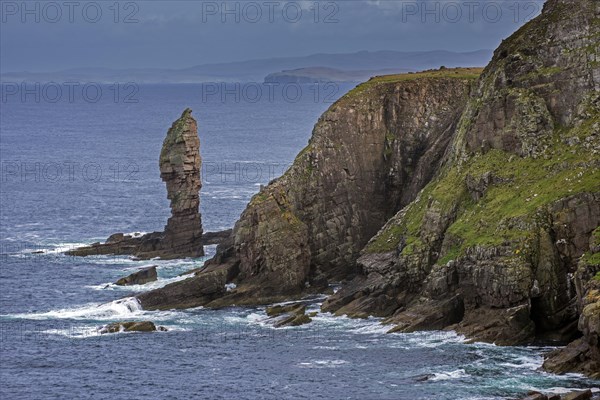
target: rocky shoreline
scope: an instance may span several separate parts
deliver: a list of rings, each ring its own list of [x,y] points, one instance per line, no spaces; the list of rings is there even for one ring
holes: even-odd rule
[[[546,395],[540,392],[534,391],[529,392],[527,396],[520,400],[583,400],[596,399],[599,397],[593,395],[592,391],[588,389],[589,390],[583,390],[570,392],[563,395],[554,394]]]
[[[600,4],[589,0],[548,0],[542,13],[503,42],[486,69],[448,69],[374,78],[358,86],[330,107],[316,123],[309,145],[299,153],[290,169],[254,196],[231,232],[220,234],[217,254],[189,278],[136,296],[145,310],[254,305],[293,300],[327,289],[330,283],[342,281],[342,288],[323,303],[323,311],[354,317],[382,316],[393,332],[452,329],[472,339],[504,345],[518,345],[541,341],[572,344],[548,356],[543,368],[556,373],[575,371],[599,380],[600,362],[600,189]],[[85,255],[93,250],[146,258],[177,258],[202,256],[203,235],[198,207],[200,183],[196,125],[188,109],[170,130],[161,153],[161,175],[167,184],[173,215],[164,231],[139,238],[114,237],[105,243],[69,252],[74,255]],[[289,310],[288,320],[311,318]]]

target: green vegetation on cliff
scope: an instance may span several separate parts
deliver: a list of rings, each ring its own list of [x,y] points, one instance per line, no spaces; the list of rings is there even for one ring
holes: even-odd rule
[[[479,77],[483,70],[483,68],[443,68],[436,70],[429,70],[420,72],[388,75],[376,76],[352,89],[342,100],[354,98],[355,96],[364,94],[366,90],[373,88],[380,84],[385,84],[422,79],[454,78],[461,79],[475,80]]]
[[[600,134],[600,117],[596,117],[571,130],[557,129],[543,155],[537,158],[522,157],[500,150],[493,149],[485,153],[476,155],[463,164],[447,167],[436,179],[423,189],[418,200],[407,208],[405,217],[398,220],[398,224],[388,224],[364,250],[369,253],[379,253],[395,250],[403,239],[405,246],[401,254],[410,254],[414,244],[421,242],[423,220],[428,209],[434,209],[444,214],[456,213],[454,220],[445,233],[452,236],[457,245],[445,250],[438,262],[446,262],[457,257],[469,247],[478,246],[494,246],[509,242],[515,244],[528,237],[529,227],[534,221],[536,211],[562,198],[584,192],[597,192],[600,179],[600,159],[597,149],[590,148],[590,142],[585,139]],[[471,195],[467,181],[483,181],[485,176],[489,182],[484,185],[482,197],[475,201]]]

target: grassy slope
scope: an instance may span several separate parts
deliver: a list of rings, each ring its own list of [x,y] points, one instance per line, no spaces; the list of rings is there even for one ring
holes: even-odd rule
[[[380,84],[387,84],[413,80],[422,79],[448,78],[465,79],[471,79],[473,80],[478,79],[484,68],[445,68],[447,69],[430,70],[413,73],[400,74],[377,76],[370,79],[370,80],[359,85],[346,94],[341,100],[346,99],[351,99],[360,94],[364,94],[366,90],[373,88]]]
[[[423,218],[428,205],[431,201],[440,209],[446,211],[458,207],[457,218],[446,232],[457,239],[458,244],[441,255],[439,263],[444,263],[459,256],[466,248],[478,245],[497,245],[507,242],[520,243],[530,232],[511,225],[510,220],[532,221],[536,211],[542,207],[567,196],[585,192],[599,191],[600,173],[600,157],[584,147],[585,138],[589,136],[592,129],[597,130],[600,123],[600,115],[579,126],[568,131],[557,129],[547,152],[540,158],[522,158],[512,154],[497,150],[475,156],[460,167],[455,165],[446,169],[424,189],[419,199],[410,205],[405,217],[397,224],[388,225],[365,249],[371,254],[395,250],[404,235],[407,245],[402,252],[410,253],[421,240],[419,235]],[[473,201],[467,190],[466,176],[478,177],[489,171],[504,182],[491,185],[483,198],[478,202]],[[566,139],[575,137],[578,144],[566,144]],[[521,252],[517,245],[515,252]]]

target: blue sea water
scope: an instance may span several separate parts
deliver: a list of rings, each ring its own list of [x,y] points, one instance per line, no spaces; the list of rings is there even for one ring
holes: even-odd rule
[[[198,120],[203,164],[201,207],[205,231],[231,227],[252,195],[287,168],[307,142],[314,124],[321,113],[350,87],[329,88],[301,87],[302,95],[253,96],[236,88],[209,96],[201,85],[146,85],[129,98],[104,85],[102,98],[94,102],[82,97],[51,102],[49,96],[2,97],[0,120],[1,189],[0,194],[0,398],[5,399],[136,399],[141,398],[196,399],[500,399],[513,397],[533,389],[560,393],[572,388],[599,386],[599,382],[576,375],[555,376],[539,370],[546,347],[499,347],[487,344],[466,344],[463,338],[451,332],[424,332],[408,334],[386,334],[378,319],[353,320],[320,313],[310,325],[277,330],[266,324],[264,308],[232,308],[221,310],[143,311],[131,296],[182,278],[179,274],[202,265],[206,258],[150,262],[158,266],[159,281],[147,285],[122,288],[110,283],[149,262],[110,256],[79,258],[66,256],[61,252],[79,244],[100,241],[115,232],[148,232],[162,229],[169,215],[167,195],[158,173],[158,154],[168,127],[189,106]],[[168,328],[168,332],[99,335],[97,328],[118,320],[150,320]],[[323,295],[306,299],[310,310],[318,310]],[[207,258],[215,251],[209,247]]]

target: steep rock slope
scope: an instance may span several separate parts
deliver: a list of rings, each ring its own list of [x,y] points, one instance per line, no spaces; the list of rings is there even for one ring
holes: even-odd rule
[[[215,276],[235,282],[239,287],[211,305],[262,303],[281,297],[300,294],[311,284],[310,290],[326,287],[327,280],[347,277],[355,272],[355,262],[361,249],[394,213],[413,199],[419,191],[433,176],[446,149],[459,117],[464,108],[472,84],[481,71],[477,69],[449,69],[413,74],[377,77],[359,86],[331,106],[318,121],[309,144],[297,157],[291,168],[280,178],[272,182],[252,199],[236,224],[230,239],[219,246],[217,254],[198,277],[199,281]],[[165,307],[162,303],[179,304],[181,300],[174,300],[168,295],[179,292],[179,283],[142,298],[144,307]],[[195,302],[191,293],[184,303],[204,304],[217,298],[199,292]]]
[[[406,75],[397,81],[374,80],[359,87],[330,108],[320,119],[315,128],[312,139],[286,174],[254,197],[236,225],[233,234],[233,257],[239,259],[240,281],[257,274],[271,282],[275,280],[285,289],[302,288],[311,275],[324,274],[327,278],[343,276],[350,272],[360,250],[390,216],[411,200],[432,176],[449,140],[453,125],[464,106],[468,94],[470,71],[456,71],[430,78]]]
[[[504,41],[483,73],[457,128],[445,163],[434,180],[420,193],[417,199],[395,215],[367,245],[358,261],[362,274],[329,299],[322,308],[342,314],[386,316],[398,331],[453,328],[473,338],[503,344],[525,343],[535,338],[569,340],[577,336],[577,299],[573,277],[579,259],[589,248],[589,239],[600,222],[600,8],[600,1],[548,0],[542,14]]]
[[[577,304],[580,315],[578,322],[578,328],[584,336],[575,340],[565,347],[549,354],[543,366],[546,370],[557,373],[574,372],[584,373],[596,379],[600,379],[600,226],[594,232],[590,240],[590,250],[581,257],[575,276],[575,281],[577,293]]]

